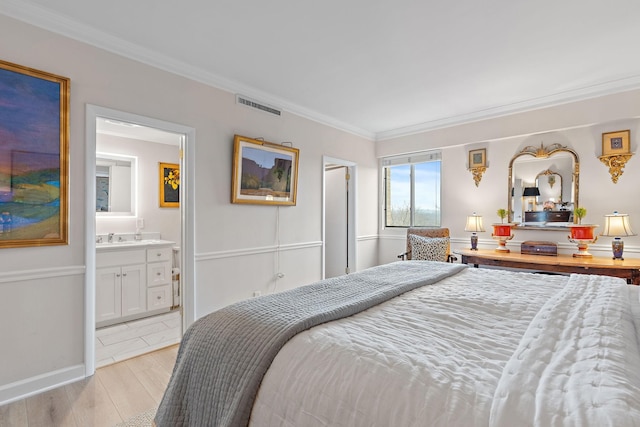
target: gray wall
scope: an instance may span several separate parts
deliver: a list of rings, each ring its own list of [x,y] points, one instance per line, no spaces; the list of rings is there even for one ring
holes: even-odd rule
[[[69,246],[0,249],[0,287],[5,303],[0,313],[0,337],[3,363],[0,367],[0,403],[26,393],[76,377],[83,372],[84,352],[85,221],[94,219],[85,217],[85,106],[91,104],[196,128],[195,200],[196,316],[201,316],[219,307],[251,296],[253,291],[271,292],[301,285],[321,278],[321,234],[323,154],[359,163],[359,213],[357,235],[361,237],[358,264],[365,267],[378,263],[374,237],[377,232],[377,166],[374,142],[285,112],[277,117],[235,104],[235,95],[178,76],[0,15],[0,38],[12,42],[0,44],[0,59],[71,78],[70,183]],[[262,138],[277,143],[290,140],[300,151],[298,202],[296,207],[282,207],[230,204],[233,134]],[[282,272],[285,278],[274,280],[276,272]]]

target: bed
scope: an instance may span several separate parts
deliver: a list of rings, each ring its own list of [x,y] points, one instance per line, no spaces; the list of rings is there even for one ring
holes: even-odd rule
[[[425,261],[400,261],[280,293],[240,302],[199,319],[185,333],[170,381],[155,418],[156,426],[169,426],[528,426],[640,426],[640,292],[620,279],[593,275],[564,276],[469,268],[459,264]]]

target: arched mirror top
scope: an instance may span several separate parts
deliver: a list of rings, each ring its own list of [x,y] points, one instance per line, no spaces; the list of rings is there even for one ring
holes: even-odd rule
[[[571,149],[559,144],[553,144],[546,147],[541,143],[539,147],[527,146],[513,157],[509,164],[509,184],[508,191],[509,221],[515,223],[520,227],[557,230],[567,228],[569,224],[574,222],[572,211],[578,204],[579,182],[579,161],[577,153]]]

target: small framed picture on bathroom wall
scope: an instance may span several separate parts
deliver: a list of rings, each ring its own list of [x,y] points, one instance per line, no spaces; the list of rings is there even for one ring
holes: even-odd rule
[[[179,164],[165,163],[159,162],[159,193],[160,207],[168,207],[170,208],[179,207],[180,177],[180,171]]]

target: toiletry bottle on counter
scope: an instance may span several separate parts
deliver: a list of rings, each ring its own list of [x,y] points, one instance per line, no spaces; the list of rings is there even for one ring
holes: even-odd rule
[[[12,217],[10,213],[8,212],[3,212],[0,216],[2,225],[1,228],[3,233],[8,233],[11,231],[12,221]]]

